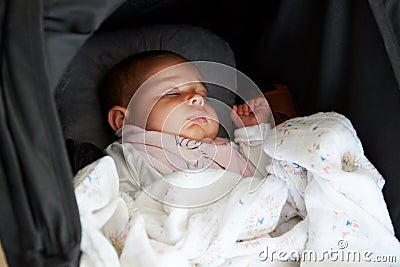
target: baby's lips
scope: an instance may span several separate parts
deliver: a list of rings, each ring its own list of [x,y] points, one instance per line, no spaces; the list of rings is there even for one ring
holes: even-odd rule
[[[206,117],[194,117],[196,118],[192,118],[191,121],[199,123],[203,123],[207,122],[207,121]]]
[[[199,118],[203,118],[205,119],[209,117],[205,114],[207,113],[203,111],[198,111],[196,112],[190,116],[189,115],[188,120],[191,120]]]

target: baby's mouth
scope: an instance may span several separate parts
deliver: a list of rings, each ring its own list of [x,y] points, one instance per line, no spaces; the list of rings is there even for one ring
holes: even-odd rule
[[[204,117],[199,117],[191,119],[191,121],[199,123],[203,123],[207,122],[207,119]]]
[[[203,112],[197,112],[195,113],[188,118],[188,120],[193,121],[191,122],[203,123],[207,122],[207,118]]]

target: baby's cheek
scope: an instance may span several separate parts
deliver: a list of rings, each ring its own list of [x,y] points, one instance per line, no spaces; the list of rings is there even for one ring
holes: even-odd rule
[[[215,122],[219,123],[219,119],[217,114],[214,108],[209,105],[207,107],[207,111],[209,115],[213,120],[213,121],[217,121]]]
[[[146,120],[146,130],[157,131],[162,131],[163,124],[163,118],[156,112],[151,112]]]

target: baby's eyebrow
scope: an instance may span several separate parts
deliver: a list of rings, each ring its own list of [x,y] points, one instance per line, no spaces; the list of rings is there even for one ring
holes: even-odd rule
[[[177,84],[170,80],[174,78],[172,77],[165,77],[167,78],[163,78],[158,81],[157,82],[158,85],[163,87],[166,88],[172,88],[177,86]]]
[[[185,81],[183,82],[178,80],[182,77],[178,76],[170,76],[168,77],[160,78],[157,82],[158,85],[164,88],[171,88],[183,86],[188,85],[194,83],[201,83],[205,86],[204,82],[200,79],[193,79],[189,81]],[[208,92],[207,88],[206,89]]]

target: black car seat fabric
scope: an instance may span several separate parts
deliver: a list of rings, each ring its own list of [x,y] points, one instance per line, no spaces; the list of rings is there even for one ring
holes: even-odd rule
[[[91,143],[103,149],[114,140],[113,134],[107,124],[104,116],[101,111],[98,92],[99,83],[108,70],[114,65],[129,55],[135,54],[143,51],[160,49],[172,51],[182,55],[192,61],[212,61],[222,63],[234,67],[235,63],[234,55],[228,44],[220,38],[209,31],[198,27],[183,25],[164,25],[160,26],[153,26],[132,30],[127,30],[94,34],[84,45],[69,66],[56,91],[56,97],[65,138],[78,143]],[[218,99],[231,106],[235,103],[235,94],[228,90],[220,90],[221,88],[208,85],[210,97]],[[222,125],[234,127],[228,116],[221,119],[226,122]]]

